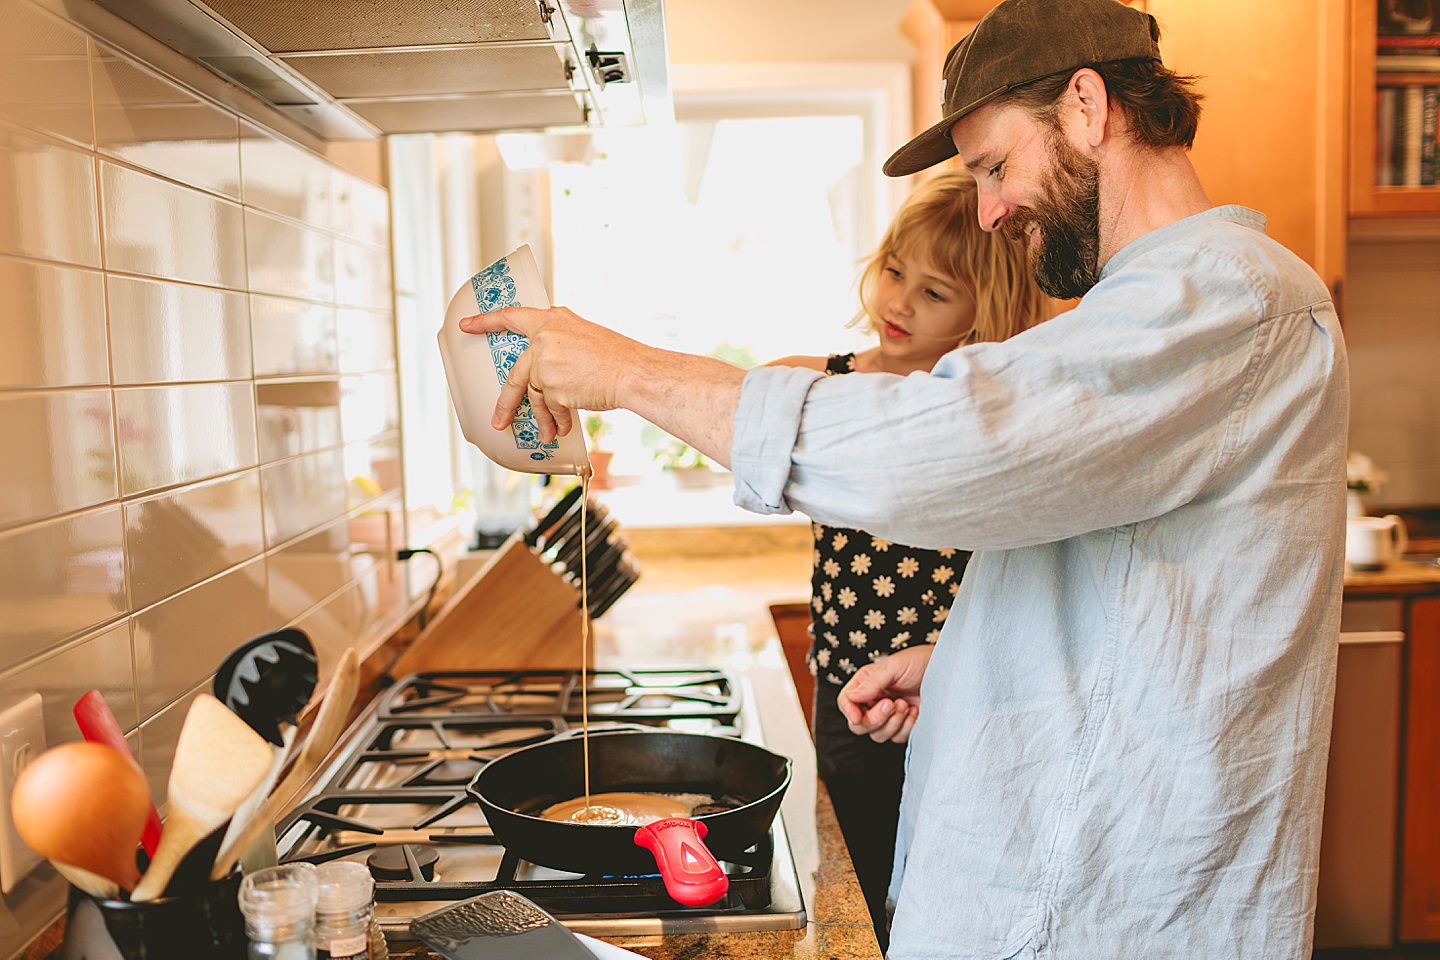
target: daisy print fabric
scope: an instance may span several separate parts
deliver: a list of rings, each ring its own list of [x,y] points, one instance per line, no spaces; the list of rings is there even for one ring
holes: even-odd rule
[[[923,643],[934,643],[949,612],[970,553],[955,549],[930,550],[894,543],[858,530],[811,523],[814,542],[811,611],[812,644],[807,658],[812,674],[833,684],[843,685],[861,666],[901,649]],[[826,372],[832,375],[853,371],[854,354],[830,357]]]
[[[845,683],[860,666],[908,646],[935,642],[952,605],[969,553],[953,549],[929,550],[893,543],[861,531],[812,523],[814,543],[811,612],[813,638],[808,661],[813,674],[837,685]]]

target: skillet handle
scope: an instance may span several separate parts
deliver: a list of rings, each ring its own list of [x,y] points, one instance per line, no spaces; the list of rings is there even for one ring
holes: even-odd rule
[[[691,906],[701,906],[713,903],[724,897],[728,890],[728,878],[702,840],[709,830],[703,822],[684,818],[668,818],[655,821],[637,829],[634,840],[636,844],[651,851],[655,858],[668,893],[677,902]]]

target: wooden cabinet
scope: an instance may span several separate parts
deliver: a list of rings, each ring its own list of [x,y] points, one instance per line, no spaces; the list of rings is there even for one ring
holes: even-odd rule
[[[1400,896],[1398,936],[1401,941],[1440,941],[1440,596],[1412,599],[1407,606],[1407,660],[1405,697],[1404,754],[1400,851]]]
[[[1351,0],[1228,0],[1200,3],[1189,0],[1149,0],[1142,6],[1160,22],[1162,57],[1171,69],[1200,77],[1199,88],[1205,96],[1197,141],[1190,155],[1210,199],[1216,204],[1239,203],[1266,214],[1268,233],[1313,266],[1338,298],[1345,269],[1346,215],[1344,180],[1347,25]]]
[[[1352,215],[1366,217],[1440,213],[1440,185],[1417,186],[1381,185],[1382,150],[1391,154],[1391,167],[1403,166],[1404,144],[1393,143],[1394,134],[1381,135],[1382,128],[1393,131],[1397,125],[1393,114],[1405,115],[1407,95],[1413,95],[1419,104],[1424,87],[1440,88],[1440,57],[1421,52],[1398,54],[1416,70],[1377,70],[1377,46],[1380,6],[1393,0],[1351,0],[1350,25],[1350,143],[1349,210]],[[1415,39],[1407,41],[1388,41],[1425,43],[1440,38],[1440,14],[1429,27],[1432,33],[1404,35]],[[1394,90],[1387,107],[1382,107],[1382,93],[1386,88]],[[1417,69],[1433,59],[1435,70]],[[1416,135],[1413,150],[1420,151],[1420,137]],[[1404,181],[1399,172],[1392,179]]]

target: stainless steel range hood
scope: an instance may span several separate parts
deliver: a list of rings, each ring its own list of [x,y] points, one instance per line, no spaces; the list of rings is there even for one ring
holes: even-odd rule
[[[662,0],[328,0],[96,0],[103,7],[210,70],[246,88],[325,139],[369,138],[392,133],[569,129],[659,122],[673,118]]]

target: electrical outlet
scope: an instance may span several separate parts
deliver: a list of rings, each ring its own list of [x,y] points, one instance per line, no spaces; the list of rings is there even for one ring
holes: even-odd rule
[[[11,819],[10,800],[14,785],[21,771],[46,748],[42,697],[36,692],[0,714],[0,892],[7,894],[32,870],[42,862],[42,858],[28,847],[20,838]]]

